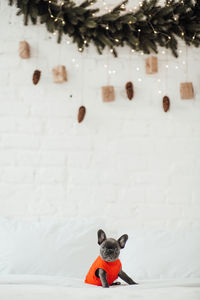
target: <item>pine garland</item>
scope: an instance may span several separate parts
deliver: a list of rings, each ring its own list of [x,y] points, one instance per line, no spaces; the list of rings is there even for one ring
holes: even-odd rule
[[[158,46],[168,48],[170,48],[174,56],[177,57],[178,39],[182,39],[188,46],[193,45],[196,47],[200,47],[200,0],[183,0],[179,1],[173,0],[166,0],[165,5],[162,6],[158,4],[158,0],[143,1],[135,12],[131,11],[125,12],[128,0],[124,1],[107,13],[102,15],[95,15],[100,10],[90,8],[97,0],[86,0],[81,5],[77,5],[71,0],[64,0],[60,1],[54,0],[9,0],[10,5],[16,4],[19,9],[17,15],[24,14],[24,25],[28,25],[28,21],[31,20],[33,24],[37,24],[38,18],[41,24],[46,24],[47,30],[52,33],[58,32],[58,43],[60,43],[63,34],[72,37],[73,43],[76,43],[80,52],[81,52],[93,42],[101,55],[106,45],[114,55],[117,56],[116,47],[127,45],[132,49],[136,51],[141,51],[146,54],[153,52],[158,53]]]

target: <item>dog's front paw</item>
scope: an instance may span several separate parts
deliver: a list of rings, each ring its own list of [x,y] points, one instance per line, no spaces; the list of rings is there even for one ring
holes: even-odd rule
[[[137,285],[139,284],[133,281],[128,284],[130,285]]]
[[[109,288],[109,285],[103,285],[103,288]]]
[[[121,282],[113,282],[112,285],[121,285]]]

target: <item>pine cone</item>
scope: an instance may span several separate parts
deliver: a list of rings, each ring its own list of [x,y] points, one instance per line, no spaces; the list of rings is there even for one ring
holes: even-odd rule
[[[169,109],[170,107],[170,100],[168,96],[164,96],[163,99],[163,108],[166,113]]]
[[[33,83],[34,85],[35,83],[35,85],[39,82],[41,74],[41,71],[39,70],[35,70],[33,74],[33,79],[32,77]]]
[[[82,107],[79,107],[78,117],[78,121],[79,123],[82,122],[85,116],[86,112],[86,108],[84,106],[80,106]]]
[[[129,100],[133,99],[134,95],[134,88],[132,82],[127,82],[126,84],[126,88],[127,96]]]

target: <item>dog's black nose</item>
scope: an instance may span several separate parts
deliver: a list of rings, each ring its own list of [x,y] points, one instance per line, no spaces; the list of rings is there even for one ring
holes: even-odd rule
[[[114,250],[113,248],[109,248],[108,250],[107,248],[107,253],[111,254],[112,252],[113,254]]]

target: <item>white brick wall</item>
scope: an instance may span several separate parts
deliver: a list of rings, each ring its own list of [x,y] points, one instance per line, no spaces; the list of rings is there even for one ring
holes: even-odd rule
[[[98,56],[94,47],[82,54],[78,53],[75,45],[66,45],[66,37],[61,45],[56,44],[55,38],[48,34],[43,26],[23,26],[21,17],[15,17],[16,9],[7,6],[7,1],[0,0],[0,26],[1,30],[0,52],[0,215],[21,217],[52,217],[61,218],[75,216],[111,216],[118,219],[118,227],[124,222],[132,226],[144,227],[155,226],[194,226],[200,223],[200,64],[199,49],[188,49],[188,55],[182,44],[180,58],[176,59],[169,54],[159,54],[159,73],[152,76],[145,75],[145,55],[133,54],[126,48],[119,50],[119,58],[115,59],[106,51],[103,56]],[[57,85],[52,82],[51,68],[59,64],[66,65],[69,80],[66,84]],[[179,93],[179,83],[186,80],[194,82],[195,100],[181,101]],[[116,90],[116,101],[112,103],[101,103],[101,86],[109,83],[114,85]],[[31,44],[31,60],[21,60],[18,55],[18,42],[25,39]],[[133,101],[127,101],[124,88],[127,80],[133,80],[135,87],[135,97]],[[77,124],[77,110],[82,103],[87,109],[86,118],[82,124]],[[166,94],[171,98],[171,109],[166,115],[162,109],[162,97]],[[42,71],[42,78],[37,86],[32,85],[32,74],[37,67]],[[117,74],[107,75],[107,70],[115,70]],[[165,65],[169,64],[168,75]],[[131,0],[130,5],[139,2]],[[108,69],[103,68],[107,63]]]

